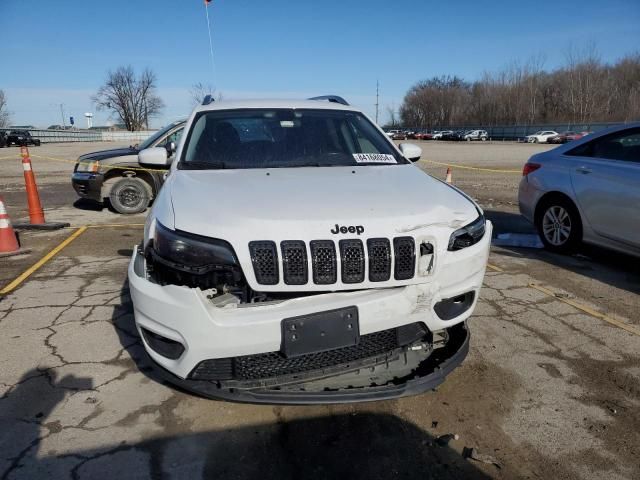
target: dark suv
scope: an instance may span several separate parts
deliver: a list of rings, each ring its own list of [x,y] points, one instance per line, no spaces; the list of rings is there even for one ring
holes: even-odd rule
[[[7,145],[7,136],[5,132],[4,131],[0,131],[0,148],[8,146]]]
[[[170,156],[175,152],[175,148],[184,128],[185,121],[181,120],[172,123],[157,132],[139,145],[122,148],[94,152],[83,155],[78,158],[72,177],[72,186],[80,197],[102,203],[107,200],[116,211],[122,214],[132,214],[144,211],[157,194],[161,187],[169,167],[163,168],[146,169],[141,167],[138,162],[138,151],[153,147],[165,147]]]
[[[32,145],[36,146],[40,146],[41,142],[40,140],[32,137],[30,132],[25,130],[13,130],[9,132],[7,139],[7,146],[11,146],[13,144],[20,146]]]

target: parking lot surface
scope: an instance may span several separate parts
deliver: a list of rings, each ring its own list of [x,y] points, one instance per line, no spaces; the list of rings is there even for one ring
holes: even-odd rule
[[[161,383],[148,363],[135,330],[125,271],[134,245],[141,240],[144,215],[125,217],[77,201],[68,179],[73,165],[40,157],[73,160],[80,153],[112,146],[73,144],[34,148],[34,165],[48,219],[91,226],[15,290],[0,299],[0,478],[480,478],[588,478],[627,479],[640,478],[640,336],[633,332],[640,327],[640,270],[638,260],[588,248],[573,256],[563,257],[532,249],[494,247],[479,304],[470,322],[472,345],[468,359],[434,392],[398,400],[345,406],[261,406],[226,403],[198,398]],[[442,179],[448,164],[511,172],[490,172],[453,167],[454,183],[479,200],[499,232],[532,230],[517,214],[516,191],[520,176],[515,173],[532,153],[549,147],[511,144],[453,144],[424,142],[423,168]],[[0,285],[4,285],[73,232],[68,229],[55,232],[22,232],[22,241],[34,251],[29,255],[0,260]],[[14,222],[26,214],[20,166],[0,159],[0,194],[4,195]],[[2,149],[0,156],[18,155],[18,149]]]

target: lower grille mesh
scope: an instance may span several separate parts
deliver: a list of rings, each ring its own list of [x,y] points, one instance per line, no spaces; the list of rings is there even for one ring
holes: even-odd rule
[[[420,322],[361,336],[358,345],[304,355],[292,358],[286,358],[281,352],[276,352],[219,359],[206,360],[200,363],[191,374],[190,378],[196,380],[251,380],[264,379],[318,370],[385,354],[419,339],[428,333],[424,324]]]

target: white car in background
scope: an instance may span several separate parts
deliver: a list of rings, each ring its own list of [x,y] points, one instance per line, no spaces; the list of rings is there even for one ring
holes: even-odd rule
[[[558,132],[549,130],[547,131],[539,131],[531,135],[526,136],[527,143],[546,143],[551,138],[559,135]]]
[[[420,393],[434,388],[466,357],[470,345],[467,322],[477,302],[488,257],[492,228],[475,202],[455,188],[432,177],[413,164],[421,157],[421,148],[405,142],[397,146],[369,118],[339,97],[327,96],[301,101],[270,100],[203,102],[190,116],[166,181],[148,217],[142,245],[135,248],[128,271],[136,324],[146,350],[166,380],[208,397],[263,403],[332,403],[378,400]],[[151,167],[170,165],[164,147],[140,151],[140,164]]]
[[[451,130],[447,130],[443,131],[435,131],[432,137],[433,140],[438,140],[442,139],[443,135],[447,134],[451,134],[455,133]]]

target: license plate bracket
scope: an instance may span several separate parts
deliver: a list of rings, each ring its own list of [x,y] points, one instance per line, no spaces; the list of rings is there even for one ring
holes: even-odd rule
[[[281,323],[282,335],[281,351],[287,357],[293,357],[330,350],[357,345],[359,341],[359,325],[358,310],[356,306],[343,308],[283,319]]]

